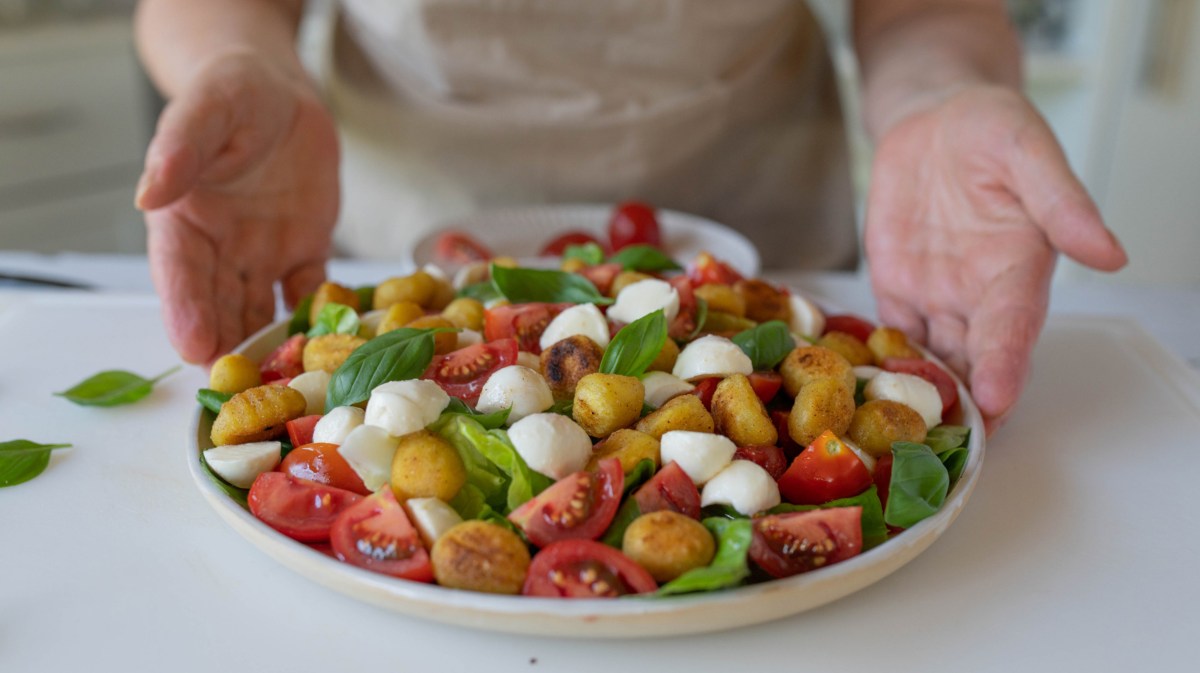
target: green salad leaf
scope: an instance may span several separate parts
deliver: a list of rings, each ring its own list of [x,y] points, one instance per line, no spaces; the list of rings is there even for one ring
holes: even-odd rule
[[[99,373],[66,390],[54,394],[82,406],[91,406],[110,407],[134,403],[148,396],[156,383],[165,377],[179,370],[177,366],[152,379],[147,379],[131,372],[120,370],[110,370]]]
[[[631,523],[643,514],[635,498],[626,498],[615,515],[606,532],[600,540],[604,544],[619,550],[623,547],[623,539],[625,531]]]
[[[504,427],[511,412],[511,407],[494,412],[484,414],[472,409],[460,399],[452,397],[444,413],[462,414],[471,418],[478,423],[485,429],[490,430]]]
[[[780,363],[796,346],[787,325],[781,321],[773,320],[758,325],[737,334],[732,339],[751,360],[756,371],[770,370]]]
[[[967,447],[970,435],[970,428],[965,426],[947,425],[939,425],[929,431],[924,443],[931,448],[946,468],[948,472],[950,487],[957,483],[966,464],[969,453]]]
[[[306,336],[310,338],[330,334],[358,334],[360,323],[357,311],[349,306],[334,302],[324,304],[318,314],[316,322],[307,332]]]
[[[301,299],[296,306],[289,322],[287,334],[289,337],[296,334],[308,332],[310,325],[310,320],[309,316],[314,296],[313,294],[308,294]]]
[[[935,513],[944,502],[949,486],[950,478],[946,467],[929,446],[910,442],[896,442],[891,446],[894,458],[888,500],[884,515],[887,524],[902,528],[908,528]]]
[[[737,586],[751,574],[747,559],[752,537],[752,519],[729,519],[717,517],[701,521],[716,539],[717,550],[713,560],[708,566],[691,570],[660,587],[654,596],[667,596],[687,593],[711,591]]]
[[[360,313],[364,313],[373,310],[374,293],[376,289],[374,285],[365,285],[354,289],[357,296],[359,305],[358,309]]]
[[[605,350],[598,371],[608,374],[617,374],[636,377],[642,375],[660,353],[667,337],[667,326],[664,312],[660,309],[644,316],[623,327],[611,341]]]
[[[531,469],[513,446],[506,433],[498,429],[486,430],[474,417],[452,412],[444,414],[428,428],[455,447],[467,468],[468,476],[467,482],[480,490],[488,504],[502,513],[509,513],[554,483],[550,478]]]
[[[574,244],[568,245],[564,250],[562,256],[563,261],[571,259],[579,259],[589,266],[601,265],[604,261],[604,251],[596,242],[587,242],[579,245]]]
[[[883,508],[875,485],[871,485],[866,491],[855,496],[840,499],[817,505],[796,505],[788,503],[783,503],[769,510],[770,514],[807,511],[818,509],[827,509],[858,506],[862,508],[861,519],[861,524],[863,539],[863,550],[869,549],[886,541],[888,536],[888,532],[884,519]]]
[[[651,479],[656,471],[655,463],[651,458],[643,458],[626,474],[624,479],[623,494],[627,496]]]
[[[197,391],[196,397],[197,401],[201,406],[215,414],[219,414],[222,405],[232,398],[233,394],[220,392],[212,389],[202,388]]]
[[[42,444],[23,439],[0,442],[0,487],[7,487],[27,482],[39,476],[48,466],[50,455],[53,450],[72,447],[72,445],[67,443],[49,444]]]
[[[328,385],[325,410],[327,412],[339,406],[350,406],[366,400],[374,388],[389,381],[413,379],[421,375],[431,362],[434,352],[434,333],[458,331],[450,328],[432,328],[428,329],[400,328],[375,337],[353,351],[343,364],[335,370]]]
[[[461,297],[474,299],[485,305],[493,301],[504,298],[503,297],[492,282],[486,281],[465,286],[458,291],[457,296]]]
[[[624,270],[651,272],[679,270],[682,268],[676,261],[654,246],[643,244],[636,244],[627,246],[614,254],[609,258],[609,262],[621,264]]]
[[[560,271],[522,268],[506,268],[492,264],[491,269],[492,281],[498,292],[512,303],[538,302],[543,303],[592,303],[602,305],[612,304],[613,300],[602,295],[590,281],[579,275]]]
[[[485,521],[500,526],[517,534],[523,538],[523,532],[504,516],[489,505],[481,491],[468,482],[448,504],[465,520],[473,519]]]

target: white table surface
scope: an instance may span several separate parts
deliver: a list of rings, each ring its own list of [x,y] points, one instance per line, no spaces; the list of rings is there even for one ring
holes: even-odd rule
[[[44,258],[0,253],[0,271],[35,271],[91,281],[118,291],[96,294],[0,289],[0,438],[74,443],[75,448],[56,452],[41,478],[0,492],[0,671],[412,670],[517,671],[710,670],[1191,671],[1200,659],[1200,518],[1195,513],[1196,476],[1200,475],[1200,382],[1183,360],[1200,357],[1200,292],[1185,289],[1117,290],[1083,287],[1059,288],[1026,395],[1008,424],[990,440],[981,482],[957,523],[923,555],[886,579],[834,604],[789,619],[724,633],[667,639],[600,641],[530,638],[465,630],[394,615],[321,588],[275,563],[225,525],[203,500],[188,476],[188,425],[205,373],[190,367],[162,382],[150,398],[125,408],[79,408],[50,395],[101,369],[124,368],[152,376],[178,363],[163,334],[142,259]],[[862,278],[816,274],[795,280],[849,308],[870,313],[870,301]],[[378,264],[334,264],[333,275],[348,282],[368,282],[393,270]]]

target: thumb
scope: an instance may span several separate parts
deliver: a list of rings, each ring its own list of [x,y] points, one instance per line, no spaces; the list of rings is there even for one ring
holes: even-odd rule
[[[147,150],[143,172],[138,182],[135,204],[140,210],[154,210],[169,205],[191,190],[227,144],[233,132],[233,112],[223,99],[209,92],[205,86],[186,91],[167,105],[160,117],[155,134]]]

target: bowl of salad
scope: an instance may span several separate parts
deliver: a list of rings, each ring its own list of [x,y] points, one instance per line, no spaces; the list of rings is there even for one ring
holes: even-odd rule
[[[406,614],[481,629],[570,637],[620,637],[694,633],[747,625],[797,613],[830,602],[879,580],[917,556],[951,525],[977,481],[984,454],[983,420],[960,382],[897,330],[832,310],[800,293],[752,278],[704,252],[682,267],[653,245],[635,244],[597,259],[564,252],[557,269],[521,267],[499,259],[458,287],[432,267],[361,289],[326,283],[287,320],[266,328],[212,366],[210,387],[200,391],[188,464],[195,482],[217,513],[250,542],[302,576],[360,600]]]

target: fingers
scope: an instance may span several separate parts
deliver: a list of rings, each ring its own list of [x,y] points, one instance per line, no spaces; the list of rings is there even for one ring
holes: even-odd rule
[[[234,130],[233,112],[223,99],[202,88],[187,90],[166,106],[160,118],[156,132],[147,151],[144,170],[139,182],[135,203],[139,209],[153,210],[173,203],[195,185],[204,171],[216,158],[228,143]]]
[[[147,214],[148,236],[148,252],[152,277],[162,303],[162,312],[168,337],[174,347],[187,362],[201,364],[209,362],[219,354],[219,336],[216,329],[218,308],[214,300],[216,293],[216,257],[214,245],[194,228],[171,221],[167,213]]]
[[[911,339],[922,344],[926,343],[927,337],[926,323],[922,314],[907,301],[888,292],[880,291],[877,287],[876,291],[878,310],[881,321],[886,325],[900,329]]]
[[[928,347],[937,356],[960,377],[966,378],[970,369],[966,351],[967,329],[965,321],[960,317],[947,313],[937,313],[929,317],[929,330]]]
[[[282,285],[285,301],[288,307],[293,307],[305,296],[315,291],[320,284],[326,279],[324,260],[306,262],[289,271],[283,279]]]

